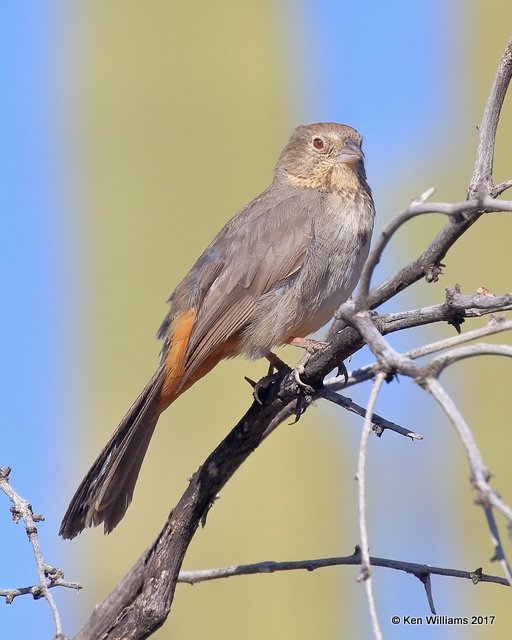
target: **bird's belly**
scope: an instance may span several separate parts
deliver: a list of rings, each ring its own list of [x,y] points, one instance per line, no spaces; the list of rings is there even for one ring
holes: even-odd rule
[[[244,332],[240,345],[240,352],[251,358],[258,358],[264,356],[275,347],[286,343],[292,337],[305,337],[319,329],[331,320],[336,310],[349,296],[352,290],[352,283],[343,282],[338,286],[325,290],[318,290],[314,296],[301,296],[296,288],[289,289],[283,293],[275,292],[264,301],[260,300],[258,312]]]
[[[313,306],[305,302],[301,313],[296,315],[300,320],[295,327],[292,327],[293,337],[304,337],[318,330],[328,323],[333,317],[336,310],[350,295],[352,289],[345,286],[336,289],[323,296],[322,299]]]

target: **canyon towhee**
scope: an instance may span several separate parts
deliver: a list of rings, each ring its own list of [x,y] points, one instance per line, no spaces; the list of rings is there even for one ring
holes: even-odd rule
[[[222,359],[240,355],[277,361],[271,350],[285,343],[309,348],[313,344],[306,337],[331,319],[336,308],[350,296],[360,276],[369,249],[374,219],[374,204],[366,178],[359,132],[348,126],[334,123],[320,123],[296,128],[278,160],[271,186],[246,206],[225,225],[174,291],[169,300],[170,309],[157,335],[164,340],[160,365],[88,472],[71,501],[60,528],[60,536],[71,539],[85,528],[103,523],[105,532],[110,532],[122,518],[131,500],[141,465],[160,414],[181,394],[207,373]]]

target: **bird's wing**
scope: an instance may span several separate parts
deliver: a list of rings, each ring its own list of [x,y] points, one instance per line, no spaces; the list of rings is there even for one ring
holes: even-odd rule
[[[185,370],[186,377],[227,341],[241,331],[251,318],[258,297],[283,284],[301,269],[307,248],[313,237],[313,227],[311,205],[301,192],[280,197],[269,190],[242,210],[220,233],[200,259],[197,271],[195,266],[187,277],[198,278],[197,286],[201,288],[201,263],[207,255],[212,256],[215,263],[221,265],[197,308],[197,314],[187,347]]]

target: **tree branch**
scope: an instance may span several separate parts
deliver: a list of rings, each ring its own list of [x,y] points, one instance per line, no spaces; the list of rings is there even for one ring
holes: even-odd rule
[[[335,557],[307,560],[278,562],[268,561],[250,564],[228,566],[219,568],[190,571],[181,571],[178,578],[178,582],[192,585],[203,582],[245,575],[264,574],[285,571],[304,570],[309,571],[336,566],[357,566],[361,564],[361,554],[358,546],[355,553],[349,556],[341,557]],[[482,582],[509,586],[508,581],[502,577],[482,573],[481,567],[474,571],[465,571],[423,564],[413,563],[392,559],[369,556],[370,566],[404,571],[422,580],[425,575],[436,575],[470,580],[475,584]]]
[[[512,187],[512,180],[508,180],[497,185],[493,189],[495,197],[497,197],[503,193],[505,191]]]
[[[507,320],[502,317],[494,317],[486,326],[450,338],[434,342],[405,352],[401,355],[414,361],[415,360],[430,354],[445,350],[482,337],[506,331],[512,330],[512,320]],[[379,368],[379,363],[375,362],[349,374],[345,381],[345,376],[338,376],[326,380],[324,386],[330,391],[344,389],[364,381],[372,379]],[[383,428],[388,428],[397,431],[388,425]],[[379,316],[379,320],[385,316]],[[339,402],[337,402],[342,406],[346,406]]]
[[[313,397],[316,399],[318,397],[323,398],[338,405],[351,412],[362,417],[366,417],[367,410],[346,397],[334,392],[335,385],[329,384],[326,381],[325,387],[317,391]],[[378,436],[382,435],[383,431],[387,429],[414,440],[422,440],[423,436],[386,419],[375,413],[371,414],[371,421],[373,426],[373,430]],[[341,382],[339,389],[344,386]],[[339,377],[344,379],[343,376]]]

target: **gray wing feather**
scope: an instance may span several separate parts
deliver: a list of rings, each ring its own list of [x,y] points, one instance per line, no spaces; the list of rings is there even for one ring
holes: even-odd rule
[[[181,288],[187,289],[188,305],[197,307],[198,313],[189,343],[187,353],[186,375],[190,375],[192,371],[230,337],[240,332],[250,322],[258,297],[283,284],[301,268],[307,248],[313,237],[313,226],[311,209],[304,200],[303,194],[297,192],[280,194],[271,188],[244,208],[222,230],[199,259],[185,279],[177,288],[170,301],[171,305],[182,297]]]

